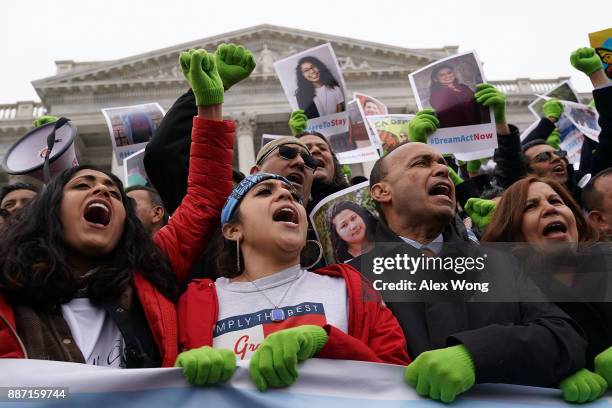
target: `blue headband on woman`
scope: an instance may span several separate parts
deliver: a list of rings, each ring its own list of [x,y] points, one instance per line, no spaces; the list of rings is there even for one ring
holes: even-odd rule
[[[267,173],[257,173],[246,177],[235,187],[229,196],[221,212],[221,226],[229,222],[243,197],[256,185],[263,181],[270,179],[279,180],[288,185],[293,189],[293,185],[284,177],[279,175]]]

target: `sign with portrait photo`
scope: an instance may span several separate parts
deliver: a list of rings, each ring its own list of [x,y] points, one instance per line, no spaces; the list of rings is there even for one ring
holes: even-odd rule
[[[394,114],[392,115],[376,115],[368,116],[367,119],[371,127],[375,131],[375,136],[381,149],[381,155],[384,156],[401,144],[409,142],[408,136],[409,132],[408,126],[411,119],[414,118],[414,115],[398,114]]]
[[[306,131],[320,133],[327,138],[332,148],[336,154],[348,152],[357,148],[350,138],[348,114],[346,110],[347,104],[346,87],[338,61],[330,44],[326,43],[293,55],[273,63],[285,94],[293,111],[302,109],[308,119]]]
[[[595,51],[602,61],[605,73],[609,79],[612,79],[612,28],[611,28],[588,34],[591,47],[595,49]]]
[[[152,186],[147,175],[143,160],[145,154],[145,150],[144,148],[127,157],[123,160],[124,180],[124,187],[129,187],[137,185],[146,186]]]
[[[596,109],[586,105],[565,101],[561,101],[564,107],[563,115],[568,118],[577,129],[585,136],[596,142],[599,142],[599,135],[601,129],[598,123],[599,115]]]
[[[438,130],[428,137],[428,144],[437,149],[441,153],[465,153],[497,148],[497,138],[494,118],[491,109],[478,104],[474,97],[476,84],[485,82],[484,76],[479,59],[474,51],[470,51],[439,60],[408,75],[418,109],[433,108],[440,122]]]
[[[539,97],[529,104],[528,108],[536,118],[541,119],[544,115],[543,110],[543,106],[546,101],[551,98],[555,98],[564,101],[579,102],[579,97],[577,93],[574,89],[569,80],[566,80],[543,95],[536,95]]]
[[[378,217],[374,202],[370,195],[369,182],[366,181],[338,192],[326,197],[315,206],[309,216],[319,241],[323,248],[323,254],[326,264],[342,263],[371,250],[374,244],[374,234]]]
[[[122,163],[125,158],[144,148],[151,138],[154,132],[161,122],[165,114],[159,103],[148,103],[146,104],[109,108],[103,108],[102,112],[106,121],[113,149],[118,163]]]
[[[349,119],[349,138],[356,149],[349,151],[336,154],[340,164],[350,164],[359,163],[377,160],[379,156],[376,144],[376,140],[372,138],[358,101],[352,99],[347,105],[347,111]]]

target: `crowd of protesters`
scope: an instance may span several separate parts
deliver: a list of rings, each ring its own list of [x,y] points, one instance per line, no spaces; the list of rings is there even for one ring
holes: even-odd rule
[[[56,360],[125,368],[182,367],[186,380],[195,385],[211,385],[231,379],[237,360],[249,360],[250,377],[259,390],[288,386],[296,381],[300,362],[313,357],[406,365],[404,380],[422,396],[450,403],[476,383],[502,383],[561,388],[564,400],[583,403],[599,398],[612,384],[612,313],[606,288],[611,287],[610,266],[596,262],[612,253],[612,87],[594,50],[584,47],[571,53],[570,64],[590,78],[601,130],[598,142],[584,142],[579,169],[574,169],[559,146],[557,123],[565,106],[555,99],[547,100],[540,123],[521,142],[519,129],[506,121],[506,96],[491,84],[481,84],[463,96],[494,112],[498,143],[492,172],[486,172],[478,159],[464,164],[426,144],[427,137],[439,128],[441,119],[432,108],[419,111],[409,123],[409,139],[378,159],[367,178],[379,218],[345,201],[329,209],[326,224],[333,238],[345,245],[338,255],[339,264],[325,265],[321,248],[307,215],[321,200],[356,183],[347,179],[328,140],[322,134],[305,130],[309,115],[300,109],[288,118],[293,136],[277,139],[262,147],[248,176],[232,169],[235,124],[223,118],[224,94],[251,74],[256,64],[251,52],[239,45],[221,44],[213,54],[201,49],[182,52],[179,63],[190,88],[169,110],[147,147],[144,164],[153,187],[137,186],[126,189],[114,174],[88,165],[67,169],[41,189],[23,182],[4,187],[0,195],[0,357]],[[455,296],[425,297],[408,301],[374,289],[376,259],[395,257],[399,254],[415,258],[487,257],[486,278],[504,289],[505,301],[470,302]],[[342,231],[354,223],[368,249],[361,254]],[[514,244],[510,252],[487,250],[492,243]],[[428,278],[450,279],[448,274],[436,269]]]

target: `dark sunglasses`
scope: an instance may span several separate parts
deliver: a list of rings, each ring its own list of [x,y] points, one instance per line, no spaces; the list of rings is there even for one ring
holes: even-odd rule
[[[299,153],[304,162],[305,166],[312,170],[314,172],[318,166],[319,161],[310,154],[302,149],[296,147],[292,147],[288,145],[281,145],[277,147],[279,152],[279,156],[284,159],[289,160],[296,158]],[[262,163],[276,148],[267,153],[259,160],[258,165]]]
[[[535,155],[532,161],[537,162],[543,162],[550,161],[552,158],[553,154],[562,159],[566,158],[567,154],[567,152],[563,150],[559,150],[552,152],[548,151],[539,153],[540,154]]]

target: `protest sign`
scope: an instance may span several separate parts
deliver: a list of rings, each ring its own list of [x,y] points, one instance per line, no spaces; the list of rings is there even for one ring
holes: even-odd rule
[[[567,117],[572,123],[584,136],[588,137],[594,141],[599,143],[599,135],[601,129],[598,123],[599,117],[597,110],[589,106],[565,101],[560,101],[564,106],[564,110],[563,115]]]
[[[537,119],[544,117],[543,106],[546,101],[551,98],[555,98],[561,100],[569,101],[579,103],[579,97],[577,93],[573,88],[570,81],[566,80],[551,90],[542,95],[536,95],[539,97],[529,104],[528,108]]]
[[[345,262],[370,250],[374,243],[374,234],[378,213],[369,192],[369,182],[364,182],[340,191],[326,197],[317,204],[310,214],[311,223],[323,248],[323,254],[327,265]]]
[[[371,127],[374,131],[382,152],[383,156],[391,151],[401,144],[409,142],[409,132],[408,125],[411,119],[414,118],[414,115],[398,114],[392,115],[378,115],[368,116],[367,119]]]
[[[348,113],[346,111],[346,89],[341,70],[334,52],[330,44],[326,43],[293,55],[273,63],[286,96],[293,110],[302,109],[308,119],[306,131],[321,133],[328,141],[336,154],[351,152],[359,148],[350,137]]]
[[[127,157],[123,160],[124,180],[124,187],[129,187],[137,185],[148,186],[152,186],[146,172],[143,160],[144,160],[145,150],[144,148]]]
[[[118,163],[122,163],[125,158],[144,148],[161,122],[165,113],[161,106],[157,103],[149,103],[145,104],[101,109],[106,121],[113,149]]]
[[[606,74],[609,79],[612,79],[612,27],[604,30],[596,32],[589,33],[589,38],[591,47],[595,49],[596,52],[602,61]]]
[[[497,148],[497,138],[494,117],[490,109],[478,104],[475,100],[474,96],[476,84],[485,82],[480,62],[475,52],[471,51],[445,58],[435,62],[410,74],[409,78],[418,109],[433,108],[440,122],[439,129],[428,138],[428,144],[435,148],[442,153],[464,153]]]

